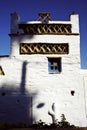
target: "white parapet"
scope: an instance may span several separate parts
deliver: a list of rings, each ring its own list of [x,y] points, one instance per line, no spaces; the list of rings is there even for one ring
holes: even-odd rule
[[[71,16],[70,14],[70,19],[72,26],[72,33],[79,33],[79,15],[77,14],[72,14]]]

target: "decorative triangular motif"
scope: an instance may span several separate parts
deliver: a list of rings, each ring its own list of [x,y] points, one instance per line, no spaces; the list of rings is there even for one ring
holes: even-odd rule
[[[5,75],[3,70],[1,66],[0,67],[0,75]]]
[[[36,20],[38,21],[42,21],[42,23],[48,23],[49,21],[50,19],[51,21],[50,14],[49,12],[42,12],[40,13],[39,14],[40,17]]]

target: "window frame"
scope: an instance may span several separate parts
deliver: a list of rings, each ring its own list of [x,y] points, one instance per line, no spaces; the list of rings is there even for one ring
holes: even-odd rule
[[[51,74],[57,74],[61,73],[62,70],[61,57],[48,57],[48,72]]]

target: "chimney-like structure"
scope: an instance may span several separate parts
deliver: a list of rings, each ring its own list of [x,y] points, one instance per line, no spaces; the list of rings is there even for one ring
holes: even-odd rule
[[[10,27],[11,31],[10,32],[11,34],[15,34],[19,32],[18,28],[18,24],[20,20],[20,16],[15,12],[16,13],[11,13],[11,23]]]

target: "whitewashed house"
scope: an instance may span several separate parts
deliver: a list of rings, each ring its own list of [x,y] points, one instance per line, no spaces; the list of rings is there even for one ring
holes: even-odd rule
[[[64,114],[67,120],[72,124],[79,126],[87,126],[87,118],[86,120],[87,112],[86,101],[87,95],[85,92],[87,85],[84,84],[84,75],[82,72],[80,64],[80,41],[79,22],[79,18],[78,14],[70,14],[70,21],[52,21],[50,17],[50,13],[42,12],[44,13],[39,13],[39,17],[37,21],[21,22],[20,17],[17,13],[11,13],[11,30],[10,34],[11,44],[11,54],[8,56],[0,56],[0,122],[12,122],[32,123],[36,121],[42,120],[43,122],[50,123],[52,122],[52,115],[54,114],[56,119],[61,120],[61,115]],[[53,107],[55,107],[55,112],[53,108]]]

